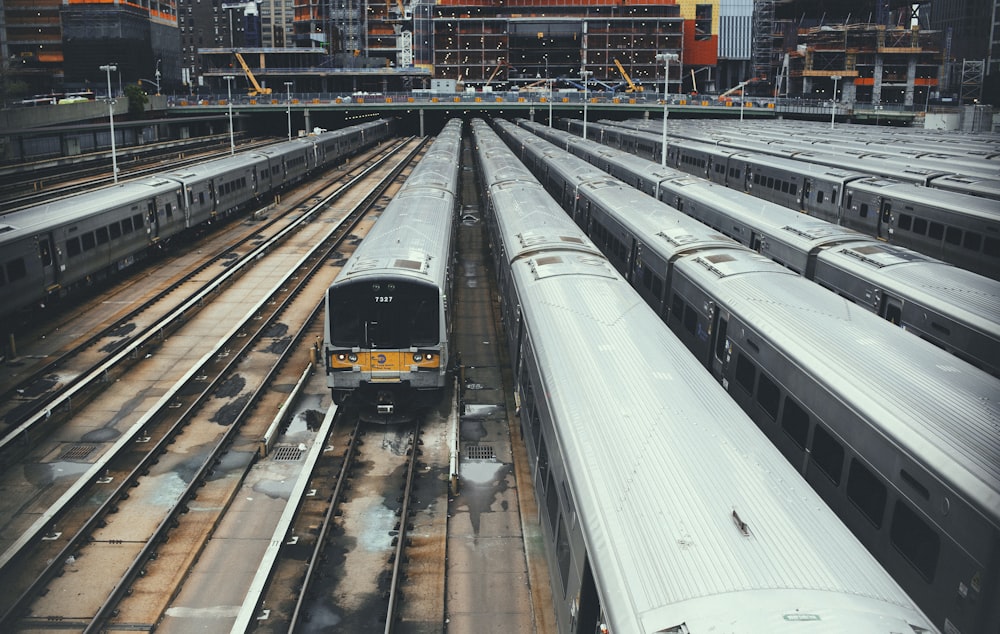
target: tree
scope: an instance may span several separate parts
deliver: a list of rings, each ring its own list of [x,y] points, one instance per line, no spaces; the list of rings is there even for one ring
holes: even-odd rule
[[[125,86],[124,91],[129,103],[128,111],[130,115],[142,116],[145,112],[145,107],[149,100],[147,95],[141,86],[133,84]]]

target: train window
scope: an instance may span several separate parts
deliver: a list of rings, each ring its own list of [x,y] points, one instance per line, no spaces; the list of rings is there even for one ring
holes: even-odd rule
[[[755,173],[753,176],[753,180],[754,184],[760,184],[760,175]]]
[[[781,181],[781,189],[782,193],[786,193],[786,194],[790,192],[790,183],[786,181]]]
[[[571,557],[571,551],[569,541],[569,537],[564,522],[559,520],[558,535],[556,542],[556,554],[560,572],[564,594],[565,597],[570,569]]]
[[[137,214],[132,216],[132,222],[135,229],[137,230],[141,229],[144,225],[143,224],[143,219],[141,214]]]
[[[766,187],[767,187],[771,189],[774,189],[774,179],[773,177],[769,177],[767,178]]]
[[[859,210],[859,216],[865,219],[868,215],[869,207],[867,203],[861,203]]]
[[[96,230],[96,238],[97,244],[102,245],[108,243],[110,239],[109,234],[107,227],[101,227]]]
[[[73,257],[80,254],[82,250],[81,247],[80,242],[78,237],[74,237],[67,240],[66,245],[67,253],[69,257]]]
[[[830,199],[830,203],[831,205],[835,205],[837,200],[837,192],[836,188],[831,190]]]
[[[815,430],[811,453],[813,462],[832,480],[834,484],[839,485],[841,480],[844,455],[844,449],[836,439],[819,424]]]
[[[920,496],[926,500],[929,500],[929,490],[923,485],[912,475],[904,469],[900,469],[900,473],[902,480],[912,487]]]
[[[786,396],[781,418],[781,425],[783,429],[789,436],[801,449],[805,449],[807,441],[809,426],[809,415],[792,399]]]
[[[684,318],[683,323],[686,330],[693,335],[696,334],[697,326],[698,316],[694,308],[689,305],[685,305],[684,310]]]
[[[763,373],[761,373],[757,390],[757,402],[772,420],[777,420],[780,397],[780,391],[776,384],[772,381]]]
[[[684,303],[680,296],[676,292],[673,296],[671,307],[670,317],[676,320],[680,320],[683,314],[683,309]]]
[[[936,567],[940,549],[940,538],[931,527],[902,501],[897,500],[895,504],[890,534],[891,542],[897,549],[917,570],[928,582],[932,582],[936,571]]]
[[[739,354],[737,360],[735,372],[736,382],[748,392],[752,395],[756,372],[756,368],[752,361],[747,358],[743,354]]]
[[[912,227],[913,216],[907,214],[901,213],[898,217],[897,225],[901,229],[909,231]]]
[[[172,216],[172,212],[173,208],[172,203],[166,203],[165,206],[165,210],[167,218],[171,218]]]
[[[816,203],[818,204],[822,204],[824,200],[824,191],[822,190],[817,190]]]
[[[6,263],[6,277],[9,282],[14,282],[27,276],[27,272],[25,262],[23,258],[17,258]]]
[[[88,232],[81,235],[81,239],[83,250],[86,251],[93,249],[96,245],[95,238],[92,232]]]
[[[933,239],[938,240],[942,239],[944,234],[944,225],[940,223],[931,221],[929,227],[928,236]]]
[[[984,248],[983,250],[984,254],[990,257],[1000,257],[1000,239],[986,237],[984,240]]]
[[[795,183],[791,183],[789,187],[789,191],[792,196],[793,196],[797,195],[798,187],[799,186]]]
[[[647,290],[651,288],[652,284],[653,275],[651,270],[647,267],[642,270],[642,284]]]
[[[982,238],[980,234],[969,231],[968,230],[964,235],[963,246],[967,249],[978,251],[981,246]]]
[[[538,477],[538,481],[548,486],[549,470],[549,466],[546,443],[545,442],[544,435],[539,437],[538,448],[537,468],[539,476]]]
[[[651,290],[654,297],[658,299],[661,297],[663,290],[663,283],[662,279],[655,275],[653,275],[653,280]]]
[[[885,485],[867,468],[855,458],[852,458],[848,477],[847,488],[848,497],[869,521],[877,528],[881,528],[887,496],[887,491]]]
[[[116,222],[108,226],[109,231],[111,239],[115,240],[121,237],[122,233],[121,223]]]
[[[926,234],[927,226],[928,223],[926,219],[919,217],[914,217],[914,220],[912,230],[915,233],[922,235]]]
[[[740,179],[741,177],[741,170],[739,169],[735,169],[735,177],[736,179]]]
[[[131,233],[133,230],[132,218],[125,218],[120,222],[121,229],[123,234]]]
[[[950,226],[946,228],[945,235],[945,241],[950,244],[957,245],[961,244],[962,231],[959,228]]]
[[[547,513],[549,518],[551,529],[555,532],[557,525],[557,521],[559,517],[559,504],[557,488],[553,479],[552,473],[550,471],[547,479],[543,481],[546,483],[545,497]]]

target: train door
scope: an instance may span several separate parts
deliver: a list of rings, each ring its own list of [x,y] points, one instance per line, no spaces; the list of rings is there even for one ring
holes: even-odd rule
[[[891,236],[891,222],[892,218],[891,207],[891,201],[878,197],[879,216],[877,222],[877,238],[888,241]]]
[[[50,234],[42,234],[36,237],[40,264],[42,269],[42,274],[44,287],[49,288],[59,283],[58,267],[56,262],[57,256],[53,241]]]
[[[729,359],[730,351],[730,345],[727,336],[727,329],[730,316],[728,312],[724,309],[719,307],[714,307],[714,313],[711,317],[713,321],[710,367],[711,373],[717,378],[723,377],[726,365]]]
[[[761,234],[755,231],[751,231],[750,239],[747,246],[756,252],[760,252],[762,248],[762,239]]]
[[[800,211],[806,211],[809,204],[809,199],[812,187],[812,179],[809,178],[805,178],[797,201]]]
[[[159,222],[155,198],[147,203],[147,210],[146,214],[147,218],[147,230],[151,239],[158,239],[160,234]]]

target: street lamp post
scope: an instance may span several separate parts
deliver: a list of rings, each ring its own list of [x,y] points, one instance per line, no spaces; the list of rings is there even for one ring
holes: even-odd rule
[[[669,65],[671,61],[679,61],[679,56],[674,53],[662,53],[656,55],[656,59],[665,63],[664,99],[663,101],[664,105],[662,135],[661,146],[661,165],[666,167],[667,161],[667,131],[668,109],[669,79]]]
[[[582,131],[582,137],[585,141],[587,138],[587,110],[589,98],[588,89],[588,77],[593,74],[593,71],[588,71],[581,67],[580,75],[583,82],[584,90],[583,120]]]
[[[113,183],[118,184],[118,171],[116,155],[115,133],[114,124],[113,112],[115,101],[112,99],[110,73],[117,70],[117,65],[113,64],[99,66],[100,70],[106,71],[107,75],[109,114],[112,159],[113,163]]]
[[[292,136],[291,114],[290,111],[291,102],[290,93],[290,89],[292,85],[292,82],[283,82],[286,87],[286,110],[288,125],[288,140],[291,140]]]
[[[744,119],[744,107],[746,99],[745,88],[748,83],[749,82],[745,81],[739,84],[741,102],[740,100],[740,121],[742,122]]]
[[[223,77],[227,82],[227,97],[228,113],[231,151],[231,155],[235,154],[234,130],[233,121],[231,95],[231,83],[235,77],[231,75],[227,75]]]
[[[831,122],[830,126],[833,130],[835,125],[835,120],[837,97],[837,84],[843,78],[839,75],[834,75],[830,78],[834,81],[833,92],[831,100]]]

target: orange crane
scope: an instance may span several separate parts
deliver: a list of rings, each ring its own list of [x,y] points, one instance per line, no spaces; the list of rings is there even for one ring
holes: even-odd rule
[[[636,86],[631,79],[618,59],[614,58],[613,60],[619,72],[622,76],[626,82],[628,86],[627,92],[640,92],[644,89],[640,86]]]
[[[249,96],[268,95],[272,93],[271,88],[261,87],[251,70],[240,53],[234,50],[234,54],[242,67],[248,79],[253,87],[253,89],[249,91]]]

